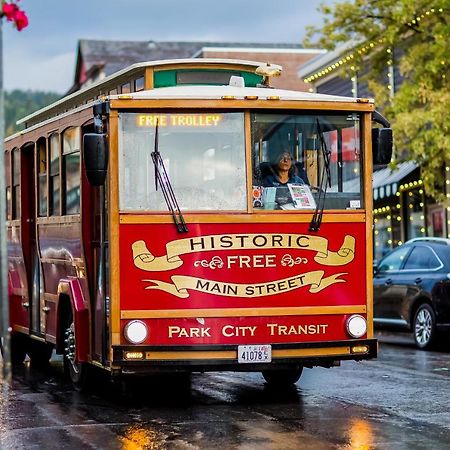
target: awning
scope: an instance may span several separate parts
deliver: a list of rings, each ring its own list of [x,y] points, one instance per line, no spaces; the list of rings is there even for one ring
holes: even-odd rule
[[[401,184],[402,180],[414,171],[418,166],[418,164],[412,161],[400,163],[394,170],[386,168],[373,172],[373,199],[376,200],[393,195],[398,191],[399,184]]]

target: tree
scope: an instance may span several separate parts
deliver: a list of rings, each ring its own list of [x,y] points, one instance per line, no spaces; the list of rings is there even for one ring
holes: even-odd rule
[[[450,163],[450,79],[448,48],[450,40],[450,0],[347,0],[329,6],[321,5],[320,9],[325,16],[324,26],[317,28],[309,27],[305,46],[312,45],[333,49],[340,44],[354,42],[352,65],[361,68],[363,60],[370,60],[370,69],[366,75],[370,90],[374,93],[378,107],[391,119],[398,159],[413,159],[421,165],[422,176],[427,193],[442,201],[443,196],[443,185],[442,168]],[[386,76],[386,69],[391,63],[399,68],[404,81],[396,89],[394,96],[390,98]]]
[[[14,90],[9,92],[5,92],[4,110],[5,124],[5,133],[7,137],[23,128],[16,125],[16,121],[60,99],[62,95],[54,92],[50,92]]]

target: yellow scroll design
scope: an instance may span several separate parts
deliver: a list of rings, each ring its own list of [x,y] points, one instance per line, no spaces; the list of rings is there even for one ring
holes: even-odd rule
[[[132,253],[135,266],[144,271],[165,271],[179,268],[183,263],[179,255],[209,251],[236,250],[288,249],[296,249],[307,250],[316,252],[314,260],[321,265],[334,266],[339,266],[347,264],[353,260],[355,252],[355,238],[350,235],[346,235],[343,243],[337,252],[329,251],[327,238],[317,236],[293,234],[231,234],[229,235],[212,235],[181,239],[171,241],[166,244],[166,255],[160,256],[153,255],[148,249],[144,240],[135,241],[132,245]]]
[[[339,277],[347,273],[338,273],[324,278],[324,271],[312,271],[287,278],[269,282],[253,284],[242,284],[214,281],[201,278],[181,275],[176,275],[171,277],[172,283],[165,282],[158,280],[142,280],[155,284],[144,288],[148,290],[161,290],[179,298],[186,298],[190,297],[189,290],[193,290],[210,294],[231,297],[255,298],[276,295],[298,289],[306,286],[310,286],[309,293],[317,293],[331,285],[338,283],[347,282]]]

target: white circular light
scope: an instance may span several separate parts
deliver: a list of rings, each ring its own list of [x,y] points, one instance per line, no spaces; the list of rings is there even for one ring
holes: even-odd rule
[[[147,326],[142,321],[138,320],[131,321],[125,326],[124,331],[125,338],[132,344],[139,344],[143,342],[147,338],[148,332]]]
[[[365,318],[360,315],[352,315],[347,321],[347,331],[350,336],[354,338],[359,338],[363,336],[366,332],[367,330],[367,324]]]

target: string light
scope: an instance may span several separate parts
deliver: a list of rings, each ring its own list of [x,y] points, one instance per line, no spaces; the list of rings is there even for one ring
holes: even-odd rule
[[[363,46],[352,53],[348,54],[345,56],[341,56],[341,59],[332,63],[325,69],[323,69],[318,72],[307,77],[302,80],[306,83],[309,83],[339,68],[350,61],[354,58],[355,53],[362,55],[368,51],[372,49],[377,45],[381,44],[385,41],[384,37],[377,40],[379,41],[374,41],[367,43]],[[412,20],[408,24],[410,27],[417,24],[426,17],[436,13],[435,8],[430,8],[432,9],[426,11]],[[386,49],[387,53],[392,54],[392,49]],[[443,8],[440,8],[437,12],[439,13],[443,13]],[[392,59],[389,58],[388,65],[392,65]],[[350,70],[355,70],[353,65]]]

